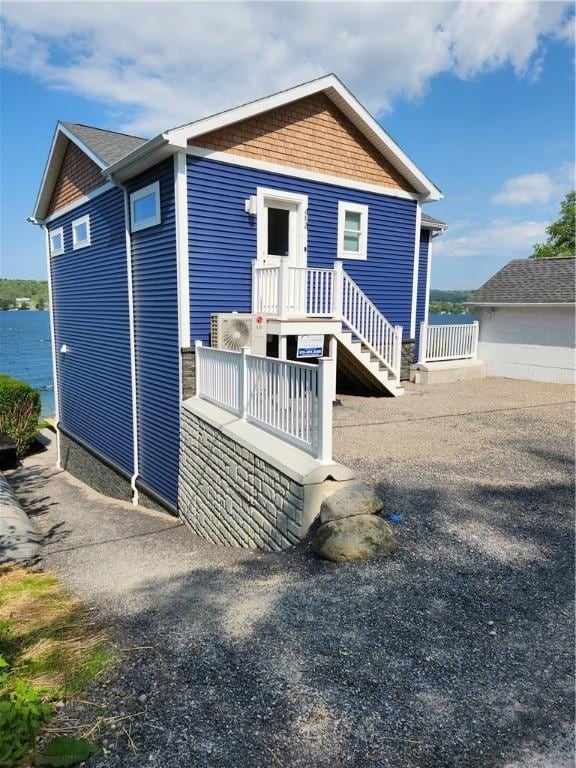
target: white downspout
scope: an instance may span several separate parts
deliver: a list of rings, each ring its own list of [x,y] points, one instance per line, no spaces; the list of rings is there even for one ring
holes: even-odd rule
[[[109,178],[110,181],[123,191],[124,202],[125,233],[127,268],[127,278],[129,313],[130,360],[131,380],[132,420],[133,446],[133,473],[131,477],[132,503],[137,506],[139,499],[139,494],[136,482],[139,472],[138,406],[137,395],[136,364],[134,299],[133,290],[130,221],[130,206],[129,193],[125,186]]]

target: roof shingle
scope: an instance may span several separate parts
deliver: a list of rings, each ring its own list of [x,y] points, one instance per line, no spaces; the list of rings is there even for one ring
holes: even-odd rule
[[[472,304],[557,303],[574,303],[576,298],[576,258],[545,258],[541,259],[524,259],[511,261],[492,277],[479,289],[472,294],[467,303]]]
[[[79,139],[108,166],[117,161],[148,141],[142,138],[88,126],[66,122],[62,122],[62,125]]]

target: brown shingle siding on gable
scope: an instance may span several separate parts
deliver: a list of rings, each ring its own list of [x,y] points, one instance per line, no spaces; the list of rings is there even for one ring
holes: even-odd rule
[[[259,160],[276,163],[383,186],[414,192],[413,188],[408,183],[333,103],[329,98],[322,94],[317,94],[236,124],[197,137],[189,143],[196,146],[217,151],[228,152]]]
[[[50,214],[72,203],[106,183],[99,167],[77,147],[74,143],[70,142],[66,150],[47,213]]]

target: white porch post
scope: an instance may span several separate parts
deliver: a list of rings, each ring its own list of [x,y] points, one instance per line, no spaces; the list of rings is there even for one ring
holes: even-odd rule
[[[256,260],[252,260],[252,311],[252,313],[259,312],[258,304],[257,287],[257,270],[256,266],[257,264]]]
[[[318,366],[318,392],[319,396],[318,431],[318,447],[317,458],[321,461],[327,463],[332,460],[332,399],[334,370],[335,362],[329,358],[320,358]]]
[[[329,355],[330,359],[334,361],[333,370],[333,398],[332,396],[333,403],[336,399],[336,390],[337,368],[337,347],[338,345],[336,336],[331,335],[329,342]]]
[[[286,360],[287,358],[287,336],[283,335],[278,336],[279,342],[278,341],[279,347],[278,355],[279,359]]]
[[[472,344],[471,355],[473,359],[477,359],[478,344],[479,338],[479,324],[478,320],[473,322]]]
[[[238,402],[240,413],[240,418],[244,421],[246,420],[248,407],[248,393],[247,370],[247,357],[251,352],[249,345],[241,348],[240,368],[238,375],[238,385],[239,389],[238,398]]]
[[[285,258],[281,258],[279,263],[278,284],[278,315],[280,319],[286,319],[288,315],[289,276],[289,269],[287,261]]]
[[[195,352],[195,358],[194,362],[195,366],[195,392],[196,398],[200,396],[200,354],[199,350],[203,344],[201,340],[197,340],[194,342]]]
[[[428,323],[423,321],[420,325],[419,349],[418,352],[418,363],[426,363],[427,348],[428,328]]]
[[[341,261],[336,261],[334,265],[333,292],[332,309],[332,315],[334,319],[339,320],[342,318],[343,283],[343,265]]]
[[[401,365],[402,346],[403,330],[402,326],[397,325],[394,328],[396,339],[395,352],[394,367],[394,371],[397,376],[399,382],[400,381]]]

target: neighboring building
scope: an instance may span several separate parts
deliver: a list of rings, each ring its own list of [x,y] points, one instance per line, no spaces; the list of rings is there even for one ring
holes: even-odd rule
[[[474,293],[469,300],[480,327],[478,357],[487,364],[487,375],[556,383],[574,383],[576,363],[575,352],[575,258],[543,258],[511,261]]]
[[[94,458],[106,474],[105,491],[129,499],[134,493],[176,511],[181,464],[179,439],[182,400],[189,396],[194,376],[194,341],[213,342],[212,313],[252,313],[267,318],[267,353],[290,359],[296,336],[319,334],[326,338],[324,352],[338,358],[339,374],[374,393],[399,395],[401,351],[411,363],[420,323],[428,314],[431,238],[446,226],[421,212],[421,204],[442,198],[439,190],[367,112],[333,74],[289,90],[165,132],[149,140],[76,124],[58,123],[32,219],[46,228],[54,334],[56,391],[62,463],[92,484],[99,484]]]
[[[17,297],[19,298],[15,298],[15,303],[16,307],[21,307],[25,305],[29,307],[31,301],[30,297]]]

